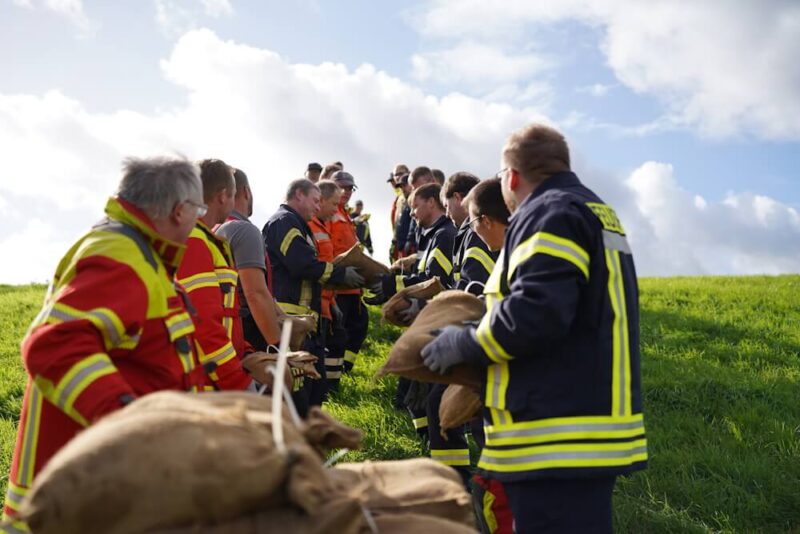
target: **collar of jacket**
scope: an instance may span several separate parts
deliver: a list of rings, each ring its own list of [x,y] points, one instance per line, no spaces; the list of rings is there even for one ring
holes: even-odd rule
[[[304,228],[309,229],[308,223],[297,211],[287,204],[281,204],[279,208],[283,209],[293,216],[297,218]]]
[[[166,239],[158,233],[148,216],[141,210],[132,204],[118,197],[110,197],[106,205],[105,212],[110,218],[133,227],[140,232],[160,258],[172,275],[180,264],[186,249],[186,245]]]
[[[446,215],[442,215],[434,224],[429,227],[422,230],[422,233],[426,236],[433,233],[441,227],[447,222],[448,218]]]
[[[523,212],[525,207],[533,202],[539,197],[549,190],[576,186],[582,184],[577,176],[571,171],[564,171],[566,172],[557,173],[546,179],[531,193],[523,201],[509,219],[509,224],[516,218],[519,213]]]

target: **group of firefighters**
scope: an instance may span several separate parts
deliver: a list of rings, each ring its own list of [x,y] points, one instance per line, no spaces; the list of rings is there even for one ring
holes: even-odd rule
[[[334,265],[334,258],[359,243],[372,253],[368,219],[361,204],[348,208],[356,182],[339,161],[326,166],[310,163],[304,177],[290,183],[282,204],[260,231],[250,220],[254,198],[246,174],[215,158],[195,164],[179,158],[127,159],[117,193],[107,201],[106,218],[79,239],[59,263],[42,307],[22,343],[22,358],[28,374],[4,510],[6,532],[28,532],[18,515],[20,503],[49,458],[82,429],[146,393],[166,389],[195,391],[263,389],[239,363],[250,351],[276,351],[282,317],[296,315],[314,316],[318,328],[307,337],[303,348],[317,356],[320,380],[297,380],[293,397],[301,414],[337,391],[342,374],[352,369],[368,331],[368,304],[381,304],[403,288],[437,277],[445,287],[467,291],[485,299],[487,311],[480,323],[445,327],[423,351],[424,364],[442,375],[458,364],[477,367],[485,378],[481,394],[486,409],[469,427],[481,452],[472,486],[481,527],[485,532],[610,532],[611,498],[616,477],[645,467],[647,454],[640,395],[638,293],[632,256],[624,231],[613,209],[585,187],[571,170],[568,146],[560,132],[536,123],[511,134],[502,151],[502,171],[484,181],[464,171],[446,178],[426,167],[395,166],[389,181],[397,196],[392,208],[392,259],[409,257],[403,274],[386,275],[368,288],[357,268]],[[444,387],[400,380],[396,404],[411,409],[415,428],[429,439],[431,456],[470,477],[470,455],[464,428],[439,435],[438,409]],[[427,302],[410,298],[403,317],[411,322]]]

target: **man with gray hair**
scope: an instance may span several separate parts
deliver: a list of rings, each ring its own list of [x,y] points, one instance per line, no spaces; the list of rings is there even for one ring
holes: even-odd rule
[[[117,193],[104,207],[107,217],[82,236],[60,261],[42,307],[21,344],[22,360],[28,373],[3,515],[16,528],[25,532],[25,525],[17,517],[22,499],[50,458],[82,429],[144,394],[159,390],[196,390],[203,382],[202,368],[195,368],[192,347],[193,321],[187,310],[186,297],[172,280],[184,254],[186,241],[196,221],[206,210],[197,166],[181,158],[127,159]]]

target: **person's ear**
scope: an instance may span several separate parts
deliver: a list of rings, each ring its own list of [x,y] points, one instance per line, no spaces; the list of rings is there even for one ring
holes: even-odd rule
[[[519,172],[515,169],[511,168],[509,171],[509,190],[516,191],[519,187],[521,178],[520,177]]]

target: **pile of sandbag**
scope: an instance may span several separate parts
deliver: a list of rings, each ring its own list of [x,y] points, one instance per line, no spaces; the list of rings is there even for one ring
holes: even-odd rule
[[[409,286],[399,291],[388,300],[383,306],[381,310],[382,316],[384,320],[396,326],[406,327],[410,324],[402,319],[401,313],[410,307],[410,298],[415,298],[428,301],[438,294],[445,290],[438,277],[434,277],[424,282]]]
[[[378,376],[393,374],[421,382],[466,385],[477,391],[480,387],[482,378],[477,368],[464,365],[456,366],[443,376],[430,370],[422,363],[421,350],[435,338],[433,332],[446,326],[481,320],[485,312],[485,304],[478,298],[466,292],[457,290],[448,290],[437,295],[422,310],[411,325],[400,337],[391,349],[387,361],[379,371]]]
[[[386,493],[378,474],[360,473],[356,487],[344,482],[338,471],[324,466],[324,457],[332,448],[358,448],[362,433],[339,423],[316,407],[310,411],[306,421],[296,423],[285,405],[282,412],[283,447],[276,446],[270,397],[243,392],[217,392],[198,394],[159,392],[141,398],[83,431],[54,456],[38,476],[21,507],[21,517],[36,534],[102,532],[108,534],[214,532],[218,533],[307,532],[367,533],[377,524],[381,532],[399,532],[403,522],[392,515],[394,509],[423,514],[420,525],[435,525],[441,532],[472,532],[472,518],[467,518],[469,496],[463,491],[450,497],[464,513],[462,523],[447,522],[439,528],[440,519],[428,517],[424,503],[441,502],[440,489],[455,474],[427,478],[432,487],[430,499],[420,498],[419,488],[405,495],[394,490],[393,499],[405,508],[391,508],[377,497]],[[370,511],[371,500],[376,502],[374,513]]]
[[[355,267],[358,271],[365,279],[365,283],[367,287],[375,284],[379,282],[382,275],[390,273],[390,269],[363,252],[363,249],[360,244],[356,244],[347,251],[337,256],[334,260],[333,264],[337,267]],[[338,286],[326,286],[338,290]]]

